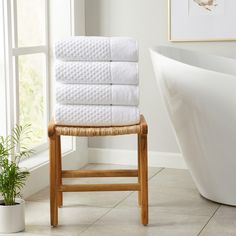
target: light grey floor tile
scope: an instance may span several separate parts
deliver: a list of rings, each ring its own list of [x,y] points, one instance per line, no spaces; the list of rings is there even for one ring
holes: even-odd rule
[[[43,202],[45,201],[49,202],[49,191],[50,191],[49,187],[47,187],[45,188],[33,195],[27,198],[26,200],[30,202]]]
[[[79,225],[81,226],[75,225],[67,225],[59,226],[56,228],[51,228],[50,226],[40,225],[26,225],[25,231],[17,233],[18,234],[0,234],[0,236],[43,236],[48,236],[46,235],[53,236],[76,236],[80,235],[80,232],[89,226],[87,225]]]
[[[149,208],[157,208],[161,212],[176,214],[185,214],[190,215],[207,216],[211,216],[219,205],[209,201],[201,197],[197,190],[189,189],[184,189],[165,187],[156,187],[150,186],[149,195]],[[137,193],[132,193],[130,196],[120,203],[117,207],[120,208],[133,208],[137,207]]]
[[[187,188],[196,189],[196,185],[194,183],[190,174],[188,170],[178,169],[163,169],[159,174],[154,176],[155,177],[151,179],[151,183],[155,183],[157,187],[158,186],[170,187],[183,188]]]
[[[96,207],[111,208],[116,206],[116,205],[130,194],[129,192],[125,192],[119,191],[121,192],[91,192],[71,193],[64,193],[64,206],[74,206],[72,205],[83,206]]]
[[[150,210],[150,224],[147,226],[143,226],[139,223],[140,219],[139,218],[140,214],[138,209],[114,209],[101,219],[81,234],[83,236],[94,236],[92,235],[101,236],[121,236],[119,235],[126,236],[143,236],[148,235],[153,236],[157,235],[158,236],[196,236],[209,218],[205,216],[199,216],[177,215],[160,212],[155,207]]]
[[[221,205],[217,212],[216,213],[214,217],[217,218],[235,218],[236,220],[236,207],[232,206]]]
[[[82,206],[74,205],[72,206],[59,208],[58,213],[59,211],[59,225],[62,224],[68,225],[79,224],[90,224],[94,222],[97,218],[101,216],[109,210],[109,208],[104,208],[94,207]],[[49,217],[49,204],[45,203],[31,202],[27,202],[26,207],[26,222],[30,225],[34,224],[43,225],[49,225],[50,222]]]
[[[107,208],[111,208],[115,206],[123,199],[127,197],[130,193],[131,192],[120,191],[118,192],[75,192],[63,193],[63,205],[67,207],[75,205],[78,206],[99,207]],[[41,191],[33,196],[27,199],[28,201],[35,202],[47,202],[49,205],[49,188],[45,188],[45,189]],[[90,181],[81,181],[78,183],[87,183]],[[72,183],[76,183],[72,181],[74,180],[68,182]]]
[[[236,234],[236,207],[234,207],[226,206],[222,205],[206,226],[203,230],[200,236],[235,236]]]
[[[26,231],[17,235],[63,235],[67,236],[88,235],[110,235],[114,236],[119,235],[159,235],[164,236],[169,235],[173,236],[177,235],[186,236],[197,235],[213,215],[219,205],[211,202],[201,197],[196,188],[188,171],[184,170],[153,168],[149,168],[149,200],[150,224],[146,227],[140,225],[140,213],[137,204],[137,192],[100,192],[64,193],[64,207],[59,210],[59,227],[55,229],[50,227],[49,216],[49,187],[43,190],[28,199],[26,203]],[[217,230],[223,234],[219,236],[236,235],[232,228],[236,228],[234,219],[236,214],[233,208],[221,207],[201,233],[205,236],[217,235],[214,229],[219,223],[223,226]],[[83,178],[79,179],[65,180],[65,183],[103,183],[136,182],[137,178]],[[101,164],[89,164],[84,169],[123,169],[136,168],[133,166],[125,166]]]
[[[59,209],[59,226],[56,228],[51,228],[50,225],[49,204],[45,202],[41,203],[42,202],[26,202],[26,208],[25,206],[26,216],[26,228],[25,232],[22,232],[16,235],[58,235],[73,236],[77,235],[91,224],[95,222],[99,218],[110,210],[107,208],[85,207],[78,206],[68,207],[64,207]]]

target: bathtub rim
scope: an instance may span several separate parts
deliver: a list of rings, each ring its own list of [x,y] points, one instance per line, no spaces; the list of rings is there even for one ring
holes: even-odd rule
[[[211,68],[202,67],[193,63],[188,63],[179,59],[174,58],[170,56],[163,54],[165,53],[160,52],[160,49],[171,49],[180,52],[184,52],[191,53],[194,55],[198,56],[202,56],[210,58],[214,58],[220,60],[228,62],[235,64],[235,68],[236,68],[236,59],[224,56],[222,56],[210,53],[205,53],[201,51],[186,49],[172,46],[162,45],[158,45],[150,48],[149,49],[150,54],[157,55],[163,57],[167,59],[183,65],[192,67],[197,68],[200,70],[201,70],[213,73],[221,74],[225,76],[234,77],[236,80],[236,70],[235,70],[235,74],[229,72],[227,73],[222,71],[210,69]]]

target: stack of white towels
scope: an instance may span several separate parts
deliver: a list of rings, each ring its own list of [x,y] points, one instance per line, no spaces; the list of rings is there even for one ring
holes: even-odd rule
[[[139,96],[138,57],[138,48],[137,41],[131,38],[115,37],[83,37],[78,36],[58,41],[55,45],[55,52],[56,62],[55,67],[56,89],[55,123],[60,124],[86,126],[115,126],[130,125],[139,123],[140,115],[138,106],[139,104]]]

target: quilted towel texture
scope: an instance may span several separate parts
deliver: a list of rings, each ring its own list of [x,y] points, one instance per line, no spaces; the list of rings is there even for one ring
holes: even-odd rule
[[[137,41],[131,38],[117,37],[97,37],[75,36],[57,42],[55,45],[55,53],[56,61],[54,71],[56,82],[56,104],[54,114],[56,124],[86,126],[118,126],[138,124],[140,120],[139,106],[139,94],[138,53]]]
[[[131,38],[121,37],[93,37],[79,36],[69,37],[69,38],[58,41],[55,45],[55,55],[56,59],[67,61],[125,61],[138,62],[138,45],[136,40]]]
[[[119,126],[136,124],[139,122],[140,116],[139,109],[135,106],[120,106],[86,105],[66,105],[56,104],[55,113],[55,122],[58,124],[70,125],[91,126],[110,126],[115,125]]]
[[[130,85],[100,85],[88,84],[90,85],[84,84],[68,84],[56,83],[56,102],[62,104],[75,104],[104,105],[122,105],[137,106],[139,103],[139,87]]]
[[[134,85],[138,85],[139,81],[138,68],[138,63],[132,62],[83,62],[79,61],[73,62],[69,62],[57,61],[55,64],[55,75],[56,81],[63,83],[68,83],[75,84],[73,83],[90,84],[121,84]]]

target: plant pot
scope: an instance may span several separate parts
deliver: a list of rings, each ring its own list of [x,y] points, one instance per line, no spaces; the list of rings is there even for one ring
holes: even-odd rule
[[[21,199],[16,199],[16,205],[12,205],[8,206],[2,205],[3,201],[4,200],[0,200],[0,233],[13,233],[17,232],[22,231],[25,229],[25,222],[24,209],[25,201]]]

